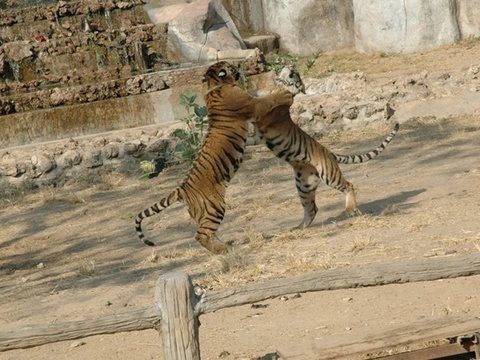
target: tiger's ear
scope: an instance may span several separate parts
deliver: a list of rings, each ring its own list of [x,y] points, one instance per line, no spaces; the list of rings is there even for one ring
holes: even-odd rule
[[[221,70],[218,72],[218,76],[221,78],[225,77],[227,74],[225,70]]]

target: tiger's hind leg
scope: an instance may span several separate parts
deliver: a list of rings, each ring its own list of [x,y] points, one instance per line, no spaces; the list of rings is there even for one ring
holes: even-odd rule
[[[205,208],[202,208],[201,214],[196,214],[198,215],[193,217],[195,218],[198,226],[195,238],[200,244],[214,254],[226,253],[229,249],[228,245],[220,241],[215,235],[223,219],[225,212],[225,207],[223,203],[213,206],[214,203],[206,204]]]
[[[346,195],[345,209],[348,214],[352,216],[357,215],[362,215],[361,211],[357,207],[356,195],[355,190],[353,184],[348,181],[344,178],[338,165],[335,161],[334,163],[333,161],[331,171],[327,172],[322,171],[323,178],[321,175],[322,180],[324,180],[326,184],[333,188],[342,192]]]
[[[360,215],[362,215],[362,213],[359,209],[357,205],[356,199],[356,195],[354,187],[351,183],[345,180],[346,184],[347,182],[347,187],[345,191],[343,191],[346,195],[346,204],[345,208],[347,213],[351,216]]]
[[[225,253],[229,250],[229,246],[226,244],[221,242],[215,235],[215,233],[218,228],[220,224],[207,219],[203,219],[199,225],[195,238],[200,244],[211,252],[215,254],[221,254]]]
[[[308,227],[314,219],[318,210],[315,200],[315,196],[319,181],[319,175],[317,170],[313,165],[306,163],[298,163],[293,165],[295,173],[295,181],[298,195],[299,195],[304,212],[304,216],[302,222],[296,227],[302,229]]]

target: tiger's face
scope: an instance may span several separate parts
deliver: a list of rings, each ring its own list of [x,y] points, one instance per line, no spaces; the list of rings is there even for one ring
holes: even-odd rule
[[[214,64],[208,68],[203,78],[203,82],[207,82],[209,88],[223,84],[234,84],[240,78],[240,74],[237,68],[233,65],[225,61],[221,61]]]
[[[287,88],[294,96],[300,93],[305,93],[305,86],[303,82],[297,69],[291,64],[286,64],[274,80],[277,85],[283,86]]]

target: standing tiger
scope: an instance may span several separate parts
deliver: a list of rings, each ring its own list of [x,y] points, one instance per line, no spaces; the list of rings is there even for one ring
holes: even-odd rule
[[[289,107],[293,101],[291,93],[283,89],[263,97],[253,97],[234,84],[239,77],[239,73],[234,67],[226,62],[220,62],[209,67],[205,74],[204,79],[208,86],[208,91],[205,97],[208,113],[208,130],[203,144],[186,178],[180,186],[152,206],[139,213],[135,220],[135,227],[137,235],[147,245],[151,246],[155,244],[145,238],[141,228],[141,223],[143,219],[159,212],[178,201],[184,202],[188,208],[188,212],[198,226],[195,238],[200,244],[213,253],[217,254],[227,251],[227,246],[223,243],[214,239],[214,234],[222,222],[225,212],[225,204],[224,199],[228,182],[232,179],[242,160],[248,132],[248,121],[253,118],[261,118],[278,106],[284,106]]]
[[[296,188],[304,210],[304,218],[297,228],[304,228],[310,225],[314,219],[318,210],[315,201],[315,193],[320,179],[329,186],[342,192],[346,195],[346,211],[350,214],[360,214],[356,200],[354,186],[344,178],[339,167],[338,163],[349,164],[366,162],[378,156],[390,142],[396,134],[399,128],[399,123],[395,124],[393,130],[377,148],[362,155],[338,155],[328,150],[305,132],[292,121],[288,106],[280,106],[264,116],[259,118],[254,122],[257,134],[270,150],[279,158],[283,159],[292,165],[295,175]],[[306,90],[297,70],[292,65],[286,65],[275,79],[277,87],[287,88],[294,95]]]

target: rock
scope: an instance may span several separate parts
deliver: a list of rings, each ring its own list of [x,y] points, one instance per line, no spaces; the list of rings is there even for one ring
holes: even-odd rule
[[[97,167],[103,165],[102,155],[100,150],[96,149],[91,149],[93,150],[88,150],[85,154],[83,162],[84,166],[88,168],[92,168]]]
[[[145,87],[147,92],[163,90],[167,87],[165,81],[159,77],[152,76],[144,79]]]
[[[242,40],[238,31],[228,13],[220,2],[212,0],[197,0],[179,7],[167,6],[149,10],[150,19],[159,19],[157,13],[164,13],[163,19],[170,18],[168,29],[168,44],[169,58],[175,61],[191,61],[196,62],[217,60],[217,51],[222,50],[245,49],[246,47]]]
[[[358,107],[354,106],[349,108],[348,108],[344,111],[343,116],[346,118],[350,120],[353,120],[357,118],[359,114],[359,110]]]
[[[75,342],[74,342],[70,344],[70,348],[74,348],[82,346],[86,344],[86,342],[82,341],[77,341]]]
[[[257,48],[265,54],[277,50],[279,47],[279,38],[277,35],[270,34],[266,35],[254,35],[243,38],[245,44],[248,49],[253,49]]]
[[[456,0],[457,19],[461,37],[465,39],[469,37],[478,37],[480,33],[480,19],[479,14],[480,4],[480,0]]]
[[[105,158],[108,159],[117,158],[119,155],[119,147],[117,144],[113,143],[109,143],[102,149],[102,153]]]
[[[408,53],[427,49],[445,44],[450,44],[458,40],[460,36],[456,19],[456,7],[455,0],[411,0],[407,2],[395,0],[353,0],[353,9],[355,16],[355,45],[358,50],[364,52]]]
[[[26,41],[17,41],[5,43],[2,47],[3,47],[6,59],[13,61],[18,63],[24,59],[32,56],[33,55],[31,42]]]
[[[50,104],[53,106],[58,106],[64,104],[65,101],[62,90],[59,88],[53,88],[50,94]]]
[[[147,145],[146,149],[146,152],[153,153],[160,155],[164,155],[171,145],[171,140],[167,139],[159,139]]]
[[[129,155],[138,156],[140,152],[145,146],[146,145],[140,142],[142,141],[137,140],[133,140],[135,141],[125,143],[124,148],[124,150],[125,154]]]
[[[476,65],[474,65],[469,68],[467,72],[467,76],[472,79],[478,79],[480,71],[480,67]]]
[[[91,140],[90,143],[92,145],[95,147],[101,147],[106,145],[107,141],[105,138],[100,136],[101,137],[96,137]]]
[[[351,0],[326,0],[322,1],[314,0],[263,0],[259,11],[263,11],[264,21],[264,31],[280,34],[280,49],[303,56],[308,56],[325,50],[329,50],[340,47],[354,46],[354,38],[353,34],[354,18],[351,4]]]
[[[0,161],[0,175],[3,176],[10,176],[14,177],[20,174],[20,171],[18,167],[17,160],[15,157],[8,153],[5,153],[2,157]]]
[[[126,90],[128,94],[132,95],[136,94],[140,94],[140,93],[142,89],[142,77],[140,76],[136,76],[132,78],[127,80],[126,85]]]
[[[321,51],[350,46],[354,46],[354,20],[351,0],[326,0],[322,1],[312,0],[252,0],[248,1],[222,0],[225,6],[233,16],[233,20],[242,33],[271,33],[278,34],[280,38],[279,44],[281,49],[290,52],[303,56],[315,54]]]
[[[43,154],[38,154],[40,155],[33,155],[31,158],[32,168],[36,175],[37,176],[48,173],[50,171],[55,168],[56,165],[54,161],[52,160],[47,156]]]

